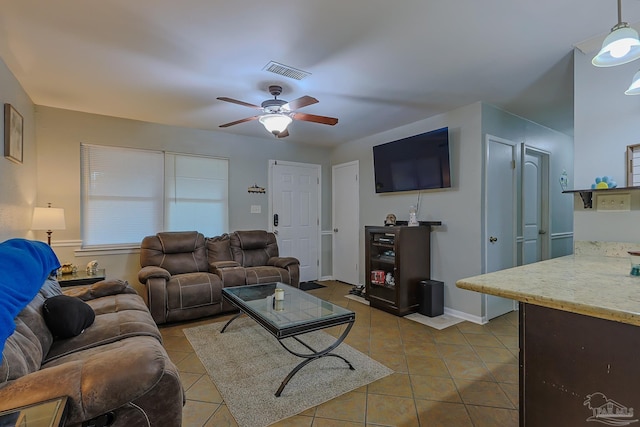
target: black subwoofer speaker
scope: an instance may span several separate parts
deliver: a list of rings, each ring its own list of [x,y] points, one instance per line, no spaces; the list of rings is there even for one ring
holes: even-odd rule
[[[444,283],[436,280],[423,280],[418,283],[419,299],[419,313],[426,316],[433,317],[442,315],[444,311]]]

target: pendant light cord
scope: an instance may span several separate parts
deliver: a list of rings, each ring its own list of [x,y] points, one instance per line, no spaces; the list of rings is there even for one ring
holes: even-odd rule
[[[618,24],[622,23],[622,19],[621,4],[621,0],[617,0],[618,6]]]

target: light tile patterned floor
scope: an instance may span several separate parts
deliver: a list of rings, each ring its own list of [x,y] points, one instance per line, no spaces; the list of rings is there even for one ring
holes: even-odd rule
[[[280,427],[291,426],[321,427],[352,426],[495,427],[518,426],[518,318],[516,312],[494,319],[485,326],[464,322],[440,331],[409,320],[394,316],[344,297],[351,287],[338,282],[326,281],[326,288],[309,291],[317,296],[356,311],[356,322],[345,342],[394,370],[394,374],[275,424]],[[231,316],[227,315],[199,321],[161,327],[165,347],[179,370],[186,392],[187,402],[183,411],[183,427],[236,426],[235,422],[214,385],[184,335],[181,329],[204,323],[219,322]]]

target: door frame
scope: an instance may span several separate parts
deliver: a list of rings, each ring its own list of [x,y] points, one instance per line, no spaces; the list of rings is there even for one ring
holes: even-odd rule
[[[522,143],[521,160],[521,198],[522,202],[521,213],[521,221],[523,229],[523,239],[524,237],[524,231],[525,199],[524,195],[525,183],[524,167],[526,160],[526,154],[533,153],[540,158],[541,162],[542,183],[541,184],[541,221],[540,227],[546,231],[540,240],[541,248],[541,260],[545,260],[550,258],[551,250],[551,219],[550,214],[551,210],[550,185],[550,167],[551,153],[547,151]],[[524,261],[524,243],[521,248],[521,257]]]
[[[322,242],[321,235],[322,213],[322,165],[318,164],[305,163],[270,159],[268,162],[268,188],[270,192],[270,196],[268,198],[268,224],[267,231],[273,232],[273,192],[271,191],[273,188],[273,167],[276,165],[280,165],[302,167],[316,169],[318,174],[318,192],[317,196],[318,210],[318,223],[316,226],[317,231],[318,253],[317,275],[318,279],[321,277],[322,256]]]
[[[336,182],[335,177],[335,170],[339,167],[349,167],[356,166],[356,174],[358,193],[356,198],[355,215],[357,219],[357,235],[358,237],[355,243],[357,256],[356,257],[357,262],[356,267],[356,281],[354,285],[360,282],[360,234],[359,185],[359,160],[343,163],[332,166],[332,234],[332,278],[337,280],[334,273],[336,248],[335,229],[336,210],[335,195]]]

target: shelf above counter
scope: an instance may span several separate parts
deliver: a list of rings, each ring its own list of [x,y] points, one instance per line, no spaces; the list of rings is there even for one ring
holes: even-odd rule
[[[590,189],[570,190],[566,190],[562,193],[578,193],[582,199],[585,209],[591,209],[593,206],[593,193],[616,192],[621,193],[633,191],[640,191],[640,186],[633,186],[629,187],[621,187],[602,189]]]

